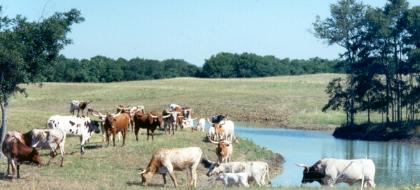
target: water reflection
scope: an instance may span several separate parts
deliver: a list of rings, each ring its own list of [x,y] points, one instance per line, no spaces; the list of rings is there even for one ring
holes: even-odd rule
[[[295,163],[304,163],[309,165],[324,157],[330,157],[347,159],[364,158],[370,158],[375,162],[376,168],[376,172],[375,181],[378,186],[399,186],[420,183],[420,145],[394,142],[382,142],[354,141],[335,139],[330,133],[318,131],[312,131],[285,129],[268,129],[241,127],[247,124],[242,124],[236,125],[236,131],[239,136],[251,139],[256,143],[283,155],[286,160],[284,167],[284,172],[273,180],[273,184],[279,186],[298,186],[302,177],[302,169],[295,166]],[[315,183],[308,186],[319,186]]]

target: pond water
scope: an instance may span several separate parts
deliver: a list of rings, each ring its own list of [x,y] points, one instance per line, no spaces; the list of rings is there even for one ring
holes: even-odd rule
[[[249,139],[257,144],[268,148],[275,152],[280,153],[284,157],[287,162],[283,164],[284,172],[272,179],[273,186],[300,186],[303,169],[296,166],[295,163],[302,163],[311,165],[321,158],[330,157],[346,159],[369,158],[373,160],[376,166],[376,170],[375,181],[378,186],[404,186],[420,184],[420,145],[395,142],[377,142],[353,140],[343,140],[334,138],[330,132],[320,131],[298,130],[291,129],[253,128],[251,124],[240,123],[235,125],[235,133],[241,137]],[[316,182],[307,186],[318,186],[320,185]]]

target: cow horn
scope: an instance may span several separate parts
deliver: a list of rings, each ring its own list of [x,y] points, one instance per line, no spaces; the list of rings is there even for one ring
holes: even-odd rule
[[[303,168],[309,167],[307,165],[303,164],[295,163],[296,166],[301,167],[305,167]]]
[[[212,138],[208,138],[209,141],[213,144],[219,144],[219,142],[217,142],[210,139]]]
[[[150,113],[148,114],[153,118],[157,118],[159,117],[154,115]]]
[[[163,119],[170,117],[172,115],[165,115],[167,116],[162,116]]]
[[[140,175],[146,173],[146,169],[143,169],[143,171],[139,173]]]

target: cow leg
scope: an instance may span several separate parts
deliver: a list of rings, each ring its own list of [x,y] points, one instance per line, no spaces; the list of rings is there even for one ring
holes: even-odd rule
[[[19,180],[20,176],[20,165],[18,162],[16,168],[17,166],[17,177]]]
[[[79,113],[80,109],[76,110],[79,111],[77,113],[77,117],[79,117]]]
[[[164,183],[164,185],[165,187],[167,182],[166,179],[166,173],[163,173],[162,175]]]
[[[112,134],[112,139],[113,137],[112,141],[113,139],[113,145],[115,148],[115,137],[116,135],[114,131]]]
[[[134,132],[136,137],[136,141],[138,141],[138,136],[139,128],[137,127],[135,127],[135,131]]]
[[[83,155],[85,153],[84,149],[85,141],[86,141],[84,137],[82,135],[80,138],[81,151],[81,155]]]
[[[10,171],[11,159],[7,158],[7,175],[9,176],[10,175]]]
[[[16,174],[16,160],[14,159],[12,159],[11,164],[12,170],[11,168],[12,172],[12,178],[14,178]]]
[[[64,140],[60,143],[59,148],[60,148],[61,160],[60,167],[64,166],[63,165],[64,159],[65,148],[64,150],[64,143],[65,141]]]
[[[147,129],[147,140],[149,140],[149,134],[150,136],[149,132],[149,129]]]
[[[168,172],[173,182],[175,187],[177,187],[178,186],[175,176],[173,169],[171,168],[172,169]]]
[[[122,146],[126,145],[125,144],[126,135],[126,131],[124,131],[122,132],[123,140],[123,145]]]

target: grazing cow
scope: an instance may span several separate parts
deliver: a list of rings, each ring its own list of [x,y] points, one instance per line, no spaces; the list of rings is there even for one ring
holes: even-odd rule
[[[7,167],[7,175],[10,175],[10,167],[12,168],[12,172],[11,176],[14,177],[20,178],[20,164],[23,162],[28,161],[34,163],[38,165],[41,165],[41,158],[39,153],[36,149],[26,145],[21,142],[20,140],[13,136],[8,136],[10,135],[6,134],[2,147],[3,154],[7,157],[8,166]]]
[[[82,116],[84,116],[84,110],[87,106],[87,105],[91,103],[93,101],[84,101],[72,100],[70,104],[70,114],[71,112],[74,116],[74,111],[78,110],[77,111],[77,115],[79,118],[79,112],[81,109],[82,113]]]
[[[125,145],[125,141],[126,135],[130,121],[130,117],[129,113],[124,112],[116,115],[108,114],[107,115],[104,124],[104,128],[106,132],[107,145],[109,145],[109,138],[112,133],[113,141],[113,146],[115,146],[115,135],[119,132],[121,132],[123,139],[122,147],[123,146]]]
[[[134,117],[136,141],[138,141],[138,133],[141,127],[142,128],[147,129],[147,140],[149,140],[149,136],[152,136],[152,141],[154,138],[154,131],[156,130],[157,126],[162,126],[163,122],[163,118],[159,113],[155,112],[151,112],[149,113],[136,113]]]
[[[217,164],[218,163],[225,163],[230,162],[233,151],[233,145],[230,141],[226,140],[222,140],[218,142],[213,141],[210,139],[209,139],[211,143],[216,144],[217,146],[216,150],[216,154],[218,158]]]
[[[161,149],[155,152],[146,169],[141,172],[142,184],[146,185],[156,173],[162,174],[165,186],[166,184],[166,173],[170,173],[169,174],[176,188],[178,185],[173,171],[182,171],[187,168],[187,173],[191,174],[190,179],[190,185],[196,187],[197,185],[197,174],[196,169],[200,162],[202,154],[202,150],[198,147],[188,147],[186,148]]]
[[[318,161],[310,167],[302,164],[296,164],[299,166],[304,168],[303,174],[302,183],[311,183],[316,181],[322,185],[334,186],[335,184],[343,182],[351,185],[357,182],[361,182],[362,187],[375,187],[376,185],[374,181],[375,171],[375,166],[374,162],[370,159],[358,159],[350,160],[330,158],[325,158]]]
[[[242,173],[220,173],[216,179],[217,180],[223,181],[223,182],[226,187],[230,187],[234,185],[240,186],[249,187],[248,180],[249,176],[248,173],[244,172],[240,172]]]
[[[195,130],[201,131],[204,132],[205,130],[205,121],[206,123],[205,118],[200,118],[198,121],[196,127],[195,125]]]
[[[91,137],[93,133],[98,133],[100,132],[99,127],[99,125],[97,121],[90,120],[90,118],[88,117],[82,117],[66,116],[54,115],[49,118],[47,123],[48,127],[48,128],[59,129],[63,131],[68,135],[73,136],[80,136],[81,154],[84,154],[84,145],[87,140]]]
[[[32,132],[32,147],[50,148],[50,158],[47,164],[47,165],[50,163],[51,159],[55,157],[57,154],[57,149],[60,149],[61,158],[61,162],[60,164],[61,168],[63,166],[64,156],[64,148],[66,136],[65,132],[60,130],[61,129],[33,129]]]
[[[266,177],[269,182],[267,183],[270,183],[269,171],[269,167],[267,163],[266,162],[258,161],[235,162],[222,163],[220,164],[209,161],[203,158],[202,163],[205,167],[209,169],[207,173],[207,176],[217,175],[221,173],[240,173],[244,172],[248,174],[249,178],[253,180],[257,183],[258,186],[265,185],[265,179]]]
[[[216,136],[220,139],[225,139],[231,141],[235,140],[234,127],[234,122],[230,120],[222,120],[221,122],[217,123],[212,123],[212,127],[214,127],[216,132]]]

